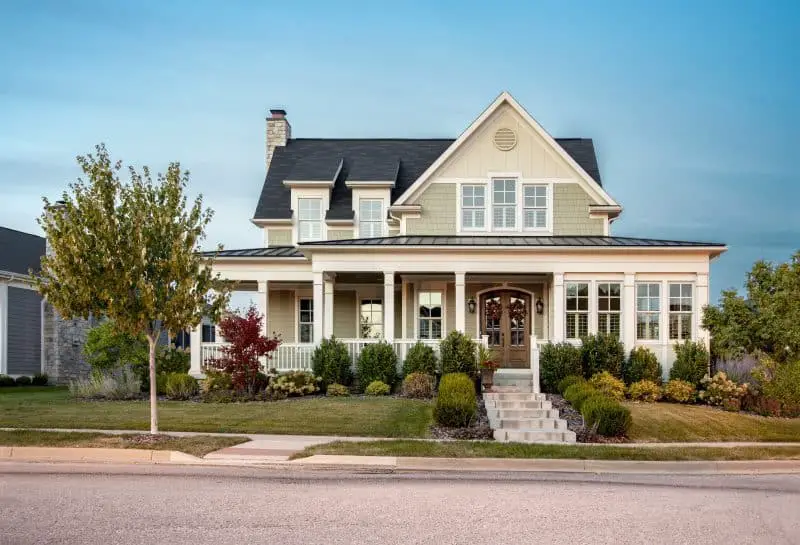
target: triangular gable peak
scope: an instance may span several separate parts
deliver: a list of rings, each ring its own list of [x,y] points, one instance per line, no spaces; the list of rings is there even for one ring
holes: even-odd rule
[[[411,204],[435,178],[470,178],[473,172],[481,171],[480,176],[500,172],[518,172],[525,176],[540,178],[568,178],[576,180],[593,200],[595,204],[619,208],[618,204],[556,141],[509,93],[504,91],[497,98],[399,198],[394,205]],[[511,128],[516,134],[515,150],[505,152],[495,149],[492,141],[498,127]],[[491,146],[492,150],[480,154],[480,146]],[[499,159],[492,162],[492,154]],[[487,164],[478,165],[482,160]],[[535,172],[534,176],[527,172]]]

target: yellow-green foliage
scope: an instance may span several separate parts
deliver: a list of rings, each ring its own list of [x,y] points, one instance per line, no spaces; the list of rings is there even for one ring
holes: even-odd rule
[[[388,395],[391,391],[391,387],[387,384],[379,380],[375,380],[370,383],[365,390],[365,394],[369,396],[381,396]]]
[[[448,427],[468,427],[477,412],[475,387],[473,382],[466,373],[450,373],[443,376],[440,382],[434,415],[436,420],[440,425]]]
[[[658,384],[650,380],[641,380],[631,384],[628,389],[628,394],[631,399],[635,401],[640,401],[652,403],[658,401],[662,396],[662,389]]]
[[[696,397],[696,390],[694,385],[684,380],[675,379],[669,381],[664,388],[664,395],[667,400],[679,403],[692,403]]]
[[[319,384],[322,380],[314,377],[312,373],[301,371],[293,371],[280,375],[272,380],[267,389],[272,393],[283,394],[289,396],[302,396],[315,393],[319,390]]]
[[[346,397],[350,395],[350,390],[345,386],[337,383],[333,383],[328,385],[327,390],[327,396],[334,397]]]
[[[592,376],[589,381],[589,384],[608,398],[619,401],[625,398],[625,385],[623,381],[615,377],[607,371],[602,371]]]

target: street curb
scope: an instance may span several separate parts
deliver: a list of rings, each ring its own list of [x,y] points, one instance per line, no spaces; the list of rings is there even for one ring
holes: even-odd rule
[[[28,447],[11,446],[13,447],[0,447],[0,460],[7,460],[25,462],[77,462],[120,463],[181,464],[203,464],[204,460],[182,452],[163,450],[99,448]]]

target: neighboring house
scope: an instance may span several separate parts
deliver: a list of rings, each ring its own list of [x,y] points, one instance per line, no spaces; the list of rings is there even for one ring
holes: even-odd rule
[[[489,345],[503,367],[534,368],[538,363],[538,347],[545,342],[577,342],[584,335],[601,332],[619,336],[627,350],[640,345],[653,349],[667,372],[674,358],[673,343],[685,339],[709,342],[700,325],[700,311],[709,299],[709,263],[727,249],[723,244],[616,237],[610,232],[623,207],[604,188],[591,138],[553,138],[507,93],[502,93],[457,139],[411,139],[293,138],[285,110],[272,110],[267,122],[267,174],[252,222],[264,231],[264,247],[219,252],[214,267],[223,277],[239,281],[239,289],[257,292],[261,308],[266,310],[266,331],[282,334],[283,344],[269,365],[281,369],[308,368],[314,345],[325,337],[336,336],[347,344],[354,358],[365,344],[382,337],[393,344],[401,358],[417,339],[434,345],[453,328]],[[220,346],[207,325],[192,332],[192,369],[196,374]]]

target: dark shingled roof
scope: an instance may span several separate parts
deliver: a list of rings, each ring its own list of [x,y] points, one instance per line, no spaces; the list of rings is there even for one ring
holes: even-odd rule
[[[330,246],[440,246],[491,247],[597,247],[725,247],[720,243],[681,241],[639,238],[603,236],[444,236],[424,235],[422,236],[399,236],[307,242],[299,244],[301,247]]]
[[[352,192],[345,186],[346,181],[396,181],[391,196],[393,204],[445,150],[453,143],[454,139],[341,139],[311,138],[307,139],[290,139],[286,146],[275,149],[254,215],[254,219],[286,219],[292,217],[290,200],[291,190],[283,185],[284,180],[329,180],[341,160],[343,165],[332,191],[330,208],[325,219],[353,219]],[[571,138],[555,140],[596,182],[601,183],[592,139]]]
[[[27,275],[30,269],[36,271],[40,270],[40,261],[46,250],[46,241],[43,237],[6,228],[0,226],[0,270]]]

